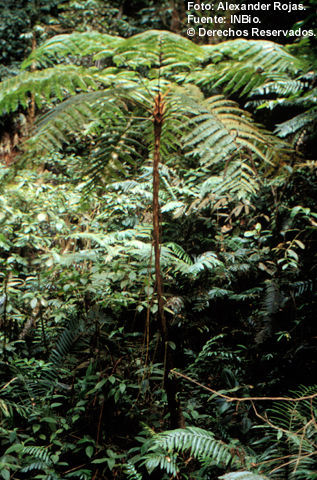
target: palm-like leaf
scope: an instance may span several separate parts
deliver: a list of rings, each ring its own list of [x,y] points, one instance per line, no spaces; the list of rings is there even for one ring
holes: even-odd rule
[[[127,65],[134,68],[138,68],[142,66],[153,67],[160,67],[162,75],[165,71],[174,70],[182,70],[189,71],[191,67],[206,58],[206,55],[202,48],[187,39],[167,31],[149,30],[134,36],[126,40],[117,46],[113,59],[117,65]]]
[[[76,32],[66,35],[57,35],[45,42],[33,52],[29,56],[22,64],[22,68],[27,68],[31,66],[44,67],[60,62],[65,61],[65,57],[71,57],[72,59],[81,58],[90,55],[100,54],[104,57],[113,52],[115,48],[119,46],[124,41],[122,38],[109,35],[94,31],[80,33]]]
[[[176,475],[179,470],[177,463],[177,454],[183,453],[187,453],[201,461],[206,465],[216,465],[223,468],[229,465],[239,465],[241,460],[243,453],[219,440],[215,439],[213,433],[207,431],[196,427],[185,427],[187,428],[168,431],[154,435],[152,444],[143,459],[143,463],[147,466],[148,470],[151,471],[158,467],[170,474]]]
[[[230,93],[237,92],[241,95],[247,95],[255,88],[266,82],[267,77],[273,73],[290,72],[296,74],[302,69],[307,69],[306,63],[287,52],[286,48],[269,41],[265,41],[237,39],[217,44],[203,47],[209,58],[211,63],[201,70],[193,73],[187,80],[194,81],[199,85],[203,85],[212,90],[220,86],[224,88],[224,91]]]

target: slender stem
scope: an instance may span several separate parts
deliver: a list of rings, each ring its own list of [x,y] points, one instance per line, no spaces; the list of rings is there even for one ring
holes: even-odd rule
[[[297,402],[305,400],[309,400],[317,397],[317,393],[305,396],[299,397],[293,398],[295,397],[231,397],[218,391],[206,386],[202,384],[190,377],[175,370],[170,373],[173,375],[183,378],[188,381],[199,386],[215,395],[225,399],[228,402],[237,402],[260,401],[278,401]]]
[[[161,134],[163,122],[164,103],[162,100],[160,92],[155,99],[155,108],[153,113],[154,117],[154,139],[155,145],[153,167],[153,239],[154,247],[155,267],[156,289],[158,304],[158,312],[161,325],[162,334],[164,345],[168,340],[168,334],[164,308],[163,291],[160,264],[160,218],[159,195],[159,186],[160,180],[159,175],[160,153]]]
[[[154,130],[154,146],[153,173],[153,239],[155,268],[156,290],[158,305],[158,314],[164,350],[164,379],[163,377],[164,388],[166,392],[170,417],[170,423],[172,428],[176,428],[180,426],[184,426],[184,422],[177,394],[178,392],[176,382],[169,374],[173,367],[173,362],[168,340],[168,326],[165,314],[164,308],[163,287],[160,264],[160,219],[159,190],[160,178],[159,174],[160,154],[162,128],[164,120],[164,111],[165,107],[164,100],[160,92],[156,95],[153,114]]]

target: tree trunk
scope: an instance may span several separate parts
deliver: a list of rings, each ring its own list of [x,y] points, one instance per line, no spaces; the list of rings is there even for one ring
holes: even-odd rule
[[[159,195],[159,190],[160,178],[159,174],[160,152],[162,128],[164,120],[164,111],[165,107],[164,100],[160,92],[155,99],[155,104],[153,113],[154,131],[154,141],[155,143],[153,167],[153,237],[155,265],[156,292],[158,304],[158,314],[162,339],[164,355],[164,388],[166,392],[170,417],[170,422],[171,428],[184,427],[184,421],[179,401],[177,397],[178,390],[175,378],[171,378],[170,373],[173,367],[173,361],[169,345],[168,332],[168,325],[164,310],[163,288],[160,264],[160,218]]]

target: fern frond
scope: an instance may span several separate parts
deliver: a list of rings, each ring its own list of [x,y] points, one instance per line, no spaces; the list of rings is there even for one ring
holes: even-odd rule
[[[13,417],[15,413],[24,418],[28,418],[33,409],[27,404],[25,405],[21,403],[18,403],[10,401],[6,399],[0,399],[0,410],[4,416],[5,417],[11,418]]]
[[[173,253],[178,259],[184,262],[188,265],[190,266],[193,265],[193,262],[191,258],[190,257],[181,246],[173,242],[170,242],[166,244],[166,245]]]
[[[231,448],[220,440],[215,439],[212,433],[196,427],[185,427],[187,428],[168,431],[155,435],[152,445],[149,450],[152,453],[147,453],[144,457],[144,463],[151,471],[158,466],[162,469],[167,471],[167,473],[175,475],[179,471],[176,463],[177,457],[176,453],[183,453],[187,452],[191,455],[207,465],[216,465],[220,467],[226,467],[230,464],[239,464],[240,460],[236,450]]]
[[[246,115],[243,111],[239,109],[236,103],[228,100],[219,95],[208,99],[200,104],[188,99],[194,116],[189,122],[192,128],[185,141],[185,147],[190,150],[190,155],[198,155],[200,159],[200,163],[205,166],[210,166],[230,158],[241,158],[241,154],[248,154],[253,153],[257,159],[260,159],[267,163],[271,163],[272,151],[274,142],[272,138],[255,125]]]
[[[19,471],[23,472],[28,473],[26,472],[31,472],[34,470],[45,470],[48,464],[45,462],[39,461],[35,461],[37,462],[32,462],[32,463],[20,469],[22,470]]]
[[[317,390],[317,385],[311,386],[301,386],[298,390],[290,392],[293,398],[299,397],[297,402],[278,402],[270,409],[267,412],[270,424],[265,426],[266,436],[272,440],[278,449],[273,455],[264,453],[259,459],[259,461],[269,456],[271,459],[269,468],[277,472],[278,478],[301,479],[314,478],[315,466],[317,432],[315,418],[317,411],[317,402],[316,397],[304,400],[300,398],[315,394]],[[287,460],[285,463],[280,461],[280,456],[287,453]],[[278,430],[278,439],[276,442],[276,433]],[[274,425],[274,430],[272,430],[270,425]]]
[[[100,136],[95,148],[89,158],[88,166],[82,169],[82,175],[88,177],[85,187],[88,191],[102,181],[107,175],[111,178],[116,178],[119,174],[126,175],[128,165],[133,165],[136,160],[141,158],[141,153],[144,149],[144,145],[142,145],[139,131],[133,125],[131,118],[124,112],[118,108],[118,101],[114,103],[109,102],[106,108],[109,112],[107,121],[115,119],[104,131]]]
[[[0,111],[4,113],[8,113],[16,110],[20,106],[27,108],[31,93],[35,95],[35,100],[38,106],[52,97],[57,97],[60,101],[67,95],[74,95],[78,89],[85,91],[98,88],[97,82],[90,71],[81,67],[60,65],[53,68],[49,68],[45,70],[32,72],[24,72],[1,83],[0,104]]]
[[[56,367],[60,367],[65,361],[66,356],[70,351],[73,345],[79,334],[81,326],[79,325],[77,317],[76,319],[71,320],[68,326],[64,330],[57,340],[54,348],[51,353],[48,361]]]
[[[183,275],[195,278],[203,271],[212,271],[217,268],[221,268],[223,265],[214,252],[208,251],[203,253],[195,258],[191,259],[187,253],[178,245],[174,243],[170,243],[167,245],[168,257],[168,261],[174,266],[175,270]]]
[[[276,126],[275,133],[282,138],[288,137],[288,136],[296,133],[306,128],[317,124],[317,108],[314,108],[306,112],[300,114]]]
[[[124,465],[124,470],[127,475],[127,480],[142,480],[142,475],[138,472],[137,471],[135,467],[132,463],[128,462],[128,463]]]
[[[228,473],[219,477],[219,479],[224,480],[268,480],[268,477],[250,472],[246,471],[243,471],[239,472],[234,472]]]
[[[53,463],[51,459],[50,454],[47,448],[40,446],[24,446],[26,445],[22,446],[21,453],[28,456],[35,458],[39,460],[47,465],[51,465]]]
[[[95,91],[102,87],[109,87],[114,83],[124,91],[135,90],[135,82],[136,78],[133,72],[120,72],[116,69],[110,68],[104,70],[100,72],[95,69],[91,69],[73,65],[57,65],[57,66],[43,70],[22,73],[1,83],[0,104],[0,111],[3,113],[8,113],[16,110],[20,105],[26,108],[30,99],[30,95],[34,94],[37,106],[40,107],[44,103],[56,98],[61,101],[70,96],[82,92]],[[141,95],[140,102],[144,102],[144,98]],[[140,92],[136,96],[140,97]]]
[[[48,152],[61,149],[63,145],[70,142],[70,135],[82,130],[84,126],[88,124],[96,118],[95,113],[83,95],[79,95],[66,101],[59,105],[51,112],[43,117],[35,126],[35,133],[25,144],[25,158],[34,158],[37,156],[44,155]]]
[[[249,98],[258,97],[263,97],[271,95],[286,96],[297,94],[303,91],[307,83],[301,81],[301,79],[293,79],[283,73],[284,74],[276,74],[272,75],[266,82],[266,83],[257,88],[253,89],[252,94]]]
[[[120,169],[122,160],[137,155],[137,142],[128,136],[134,134],[124,111],[125,103],[121,99],[116,89],[106,89],[101,91],[76,95],[68,99],[40,118],[35,127],[35,133],[26,143],[26,157],[33,157],[44,154],[54,149],[60,150],[64,145],[69,143],[75,135],[84,134],[94,136],[95,132],[99,133],[99,140],[91,155],[89,168],[82,168],[80,176],[85,176],[86,172],[91,177],[95,176],[108,165],[111,160],[114,164],[113,169]],[[104,133],[100,135],[100,130],[104,130]]]
[[[219,353],[214,351],[217,349],[216,344],[217,346],[217,341],[225,336],[224,334],[220,334],[218,335],[213,337],[206,342],[202,349],[199,353],[190,367],[191,368],[196,367],[199,363],[203,362],[206,358]],[[225,353],[227,352],[223,352],[221,353]]]
[[[295,282],[290,285],[292,287],[294,295],[297,297],[302,295],[305,293],[309,292],[309,293],[313,292],[314,288],[314,281],[311,279],[308,280],[300,281]]]
[[[284,47],[269,41],[236,39],[220,43],[222,44],[204,46],[203,48],[208,56],[212,63],[203,69],[192,74],[188,77],[188,81],[193,81],[197,84],[209,88],[211,92],[216,88],[221,86],[225,92],[232,93],[237,92],[242,96],[249,94],[255,88],[265,83],[267,76],[273,73],[290,72],[296,74],[302,69],[306,69],[307,65],[303,60],[299,60],[288,52]]]
[[[182,69],[187,71],[195,64],[203,60],[206,56],[202,48],[185,38],[170,32],[166,31],[149,30],[140,34],[134,35],[117,46],[113,60],[118,65],[129,65],[130,67],[137,68],[141,66],[145,66],[149,68],[162,66],[162,74],[165,70],[164,67],[175,69]]]
[[[263,307],[264,313],[269,316],[275,314],[280,306],[281,298],[280,290],[279,285],[275,282],[277,281],[271,280],[273,281],[268,281],[266,284],[266,293],[264,298]]]
[[[91,31],[87,32],[76,32],[66,35],[57,35],[43,43],[42,45],[32,52],[29,56],[22,64],[22,68],[25,69],[35,64],[38,67],[48,67],[48,66],[63,60],[69,56],[72,58],[81,58],[90,55],[100,54],[103,58],[109,55],[119,45],[125,40],[118,36],[113,36],[95,31]]]
[[[218,186],[215,185],[212,191],[215,194],[222,196],[228,195],[239,200],[247,200],[253,195],[257,193],[260,187],[260,181],[253,168],[251,168],[245,160],[231,162],[223,177],[218,177]]]

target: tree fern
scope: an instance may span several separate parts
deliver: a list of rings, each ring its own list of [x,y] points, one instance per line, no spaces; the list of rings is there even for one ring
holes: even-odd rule
[[[98,132],[99,140],[89,157],[89,168],[80,170],[91,186],[119,171],[126,172],[128,164],[136,160],[144,135],[149,138],[147,145],[151,156],[152,132],[151,111],[153,107],[153,98],[158,85],[145,78],[140,83],[126,67],[137,66],[161,67],[161,85],[166,91],[167,97],[161,143],[162,158],[169,161],[172,154],[181,148],[185,148],[186,158],[198,160],[201,168],[206,168],[206,174],[210,177],[209,169],[228,170],[229,174],[226,180],[218,178],[218,189],[214,193],[221,195],[225,192],[238,200],[247,199],[258,190],[259,186],[252,161],[271,165],[280,163],[282,157],[287,162],[287,155],[282,153],[283,146],[253,123],[249,115],[232,102],[219,95],[206,99],[198,88],[177,89],[175,85],[170,85],[169,93],[163,79],[171,67],[174,73],[187,70],[188,66],[203,61],[207,51],[184,38],[168,32],[148,31],[118,43],[115,47],[113,60],[121,68],[121,72],[112,68],[99,71],[73,66],[58,66],[34,72],[25,72],[3,85],[6,94],[0,101],[3,111],[13,111],[19,104],[27,106],[31,94],[35,94],[39,105],[43,101],[72,96],[49,112],[39,121],[35,135],[28,141],[27,148],[30,158],[61,147],[71,140],[72,136],[82,132],[82,128],[91,135]],[[79,35],[62,38],[46,43],[38,53],[31,54],[41,58],[51,47],[59,52],[64,40],[68,49],[82,38],[88,49],[89,39]],[[233,58],[257,57],[263,50],[273,52],[277,50],[270,45],[252,46],[250,55],[246,47],[249,43],[234,44],[238,50],[233,54]],[[148,118],[143,124],[134,117],[140,113]],[[100,92],[86,94],[86,98],[77,94],[99,88]],[[270,61],[275,66],[275,55]],[[169,188],[163,175],[162,181]],[[127,111],[131,112],[126,122]],[[224,52],[229,48],[225,45]]]

